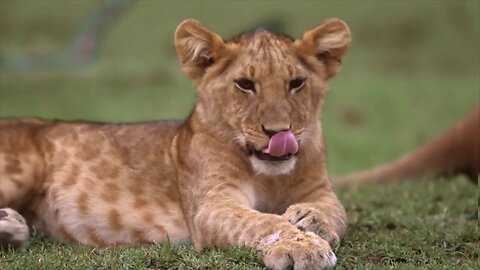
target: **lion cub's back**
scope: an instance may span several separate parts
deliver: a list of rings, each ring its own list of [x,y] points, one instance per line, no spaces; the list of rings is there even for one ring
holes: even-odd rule
[[[121,245],[142,242],[162,242],[168,237],[174,243],[188,238],[188,232],[180,205],[175,182],[175,177],[169,154],[169,148],[178,127],[178,123],[156,123],[117,125],[60,123],[45,131],[44,135],[51,151],[45,156],[46,164],[44,188],[44,197],[38,196],[37,201],[32,204],[35,215],[34,223],[38,228],[60,240],[95,245]]]

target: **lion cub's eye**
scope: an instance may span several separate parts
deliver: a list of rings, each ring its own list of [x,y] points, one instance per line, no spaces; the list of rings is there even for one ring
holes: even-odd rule
[[[249,91],[255,93],[256,91],[254,82],[250,80],[245,78],[240,78],[242,79],[235,80],[235,86],[240,90],[245,92]]]
[[[300,90],[305,84],[305,78],[295,78],[289,82],[289,91],[294,92]]]

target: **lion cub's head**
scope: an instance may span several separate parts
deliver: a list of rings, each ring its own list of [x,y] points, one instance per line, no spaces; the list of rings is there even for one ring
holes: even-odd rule
[[[276,175],[289,173],[295,167],[296,155],[305,147],[309,147],[309,138],[313,138],[317,128],[318,116],[323,98],[328,88],[328,81],[338,72],[340,63],[350,42],[350,32],[346,24],[338,19],[333,18],[324,21],[317,27],[305,33],[301,39],[295,40],[287,36],[261,29],[256,31],[243,34],[226,42],[217,34],[209,30],[194,20],[186,20],[178,26],[175,36],[176,49],[186,72],[196,83],[198,90],[198,101],[196,112],[201,119],[212,127],[213,131],[227,141],[236,141],[248,153],[253,169],[258,173]]]

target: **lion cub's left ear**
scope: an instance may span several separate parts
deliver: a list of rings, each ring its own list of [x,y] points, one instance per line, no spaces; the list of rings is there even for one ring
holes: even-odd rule
[[[332,18],[325,20],[317,27],[305,33],[302,39],[295,41],[296,45],[302,54],[309,56],[314,56],[319,60],[323,62],[326,68],[327,78],[331,78],[338,73],[341,61],[346,52],[351,40],[351,33],[346,23],[337,18]]]
[[[178,26],[175,33],[175,46],[179,57],[183,64],[184,70],[194,81],[201,78],[207,68],[213,64],[222,54],[225,50],[225,44],[222,38],[217,34],[209,30],[197,21],[192,19],[187,19]]]

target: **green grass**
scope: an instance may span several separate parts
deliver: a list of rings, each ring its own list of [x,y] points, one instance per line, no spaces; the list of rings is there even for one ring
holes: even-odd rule
[[[480,250],[478,243],[476,190],[463,179],[451,179],[434,182],[413,182],[378,187],[370,186],[355,190],[340,192],[340,196],[344,202],[349,214],[350,225],[348,234],[335,251],[340,261],[335,269],[476,269]],[[173,269],[262,269],[263,265],[257,253],[243,248],[231,248],[225,251],[212,249],[198,253],[189,244],[175,247],[165,245],[110,249],[68,246],[53,242],[35,234],[31,248],[24,252],[0,253],[0,269]]]
[[[284,25],[284,31],[298,37],[325,17],[336,16],[342,18],[349,24],[353,33],[353,43],[343,65],[341,74],[333,82],[322,116],[328,148],[328,163],[331,174],[336,175],[368,167],[391,159],[420,145],[433,135],[447,128],[479,102],[480,71],[479,2],[475,1],[326,1],[264,2],[260,1],[198,2],[138,1],[115,25],[102,43],[97,64],[82,70],[55,70],[36,73],[18,72],[4,68],[0,69],[0,117],[39,116],[48,118],[79,119],[120,122],[186,117],[194,102],[194,90],[175,57],[172,40],[175,27],[183,19],[193,16],[227,38],[246,29],[274,21]],[[350,222],[349,232],[336,251],[339,261],[337,269],[476,269],[479,260],[478,229],[478,191],[462,177],[450,177],[437,181],[415,181],[382,186],[370,185],[354,190],[339,190],[339,196],[347,208]],[[105,249],[62,245],[35,234],[31,248],[24,252],[0,252],[0,269],[250,269],[263,268],[256,252],[238,248],[222,251],[213,249],[198,253],[189,245],[175,247],[159,246]],[[98,1],[22,1],[0,0],[0,58],[24,52],[41,54],[60,51],[68,47],[79,26]]]

